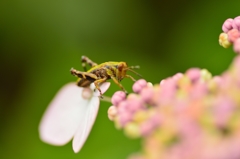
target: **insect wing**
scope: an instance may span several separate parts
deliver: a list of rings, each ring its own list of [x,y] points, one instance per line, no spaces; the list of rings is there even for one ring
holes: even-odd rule
[[[86,112],[85,113],[86,105],[87,107],[89,101],[85,99],[82,98],[82,92],[83,88],[79,87],[74,83],[70,83],[61,88],[52,101],[45,112],[39,126],[40,138],[45,142],[54,145],[63,145],[70,141],[73,137],[76,132],[81,121],[84,117]]]
[[[96,118],[98,112],[99,106],[99,98],[97,97],[92,97],[92,98],[89,103],[87,107],[84,108],[86,108],[85,113],[86,113],[84,118],[82,118],[77,131],[75,135],[74,134],[73,143],[73,149],[75,153],[79,152],[86,140],[91,130]]]

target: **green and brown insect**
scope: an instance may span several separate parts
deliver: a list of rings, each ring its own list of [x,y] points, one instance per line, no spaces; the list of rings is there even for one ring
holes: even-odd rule
[[[131,76],[126,74],[127,71],[130,71],[141,77],[141,75],[131,69],[138,68],[140,67],[138,66],[130,66],[129,68],[126,62],[106,62],[98,65],[85,56],[82,56],[82,60],[81,58],[83,68],[85,72],[79,71],[73,68],[70,70],[71,74],[79,78],[77,82],[77,85],[81,87],[89,87],[91,83],[94,83],[96,88],[100,93],[100,94],[102,98],[102,93],[99,87],[100,84],[103,83],[109,79],[112,79],[123,91],[127,93],[127,92],[121,84],[120,81],[126,77],[132,79],[133,81],[137,81]],[[90,68],[87,72],[86,65],[86,64],[90,65],[91,69]]]

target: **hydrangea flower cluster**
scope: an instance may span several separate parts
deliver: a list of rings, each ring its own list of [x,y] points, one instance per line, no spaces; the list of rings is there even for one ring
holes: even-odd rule
[[[219,37],[219,42],[222,47],[227,48],[233,44],[233,48],[236,53],[240,53],[240,16],[239,16],[235,18],[234,19],[230,18],[225,21],[222,27],[223,33],[221,33]]]
[[[108,118],[113,121],[118,129],[122,129],[127,136],[133,138],[142,138],[143,140],[141,152],[129,156],[130,159],[223,159],[239,159],[240,157],[240,61],[240,54],[233,61],[229,68],[219,76],[213,76],[206,69],[192,68],[183,73],[178,73],[171,77],[162,80],[159,84],[153,85],[142,79],[137,81],[133,86],[134,93],[127,95],[123,92],[119,91],[114,94],[112,98],[112,105],[108,111]],[[223,27],[224,32],[220,36],[220,44],[225,47],[227,45],[233,43],[235,52],[240,53],[240,40],[239,36],[240,22],[240,16],[234,19],[229,19],[224,22]]]

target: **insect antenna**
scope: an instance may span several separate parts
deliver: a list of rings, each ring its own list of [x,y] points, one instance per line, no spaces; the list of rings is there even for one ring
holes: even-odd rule
[[[139,69],[141,67],[138,65],[134,66],[130,66],[127,68],[134,69]]]
[[[128,70],[131,72],[132,72],[140,77],[142,77],[142,75],[141,75],[135,71],[131,69],[139,69],[141,67],[137,65],[138,66],[131,66],[125,69]]]

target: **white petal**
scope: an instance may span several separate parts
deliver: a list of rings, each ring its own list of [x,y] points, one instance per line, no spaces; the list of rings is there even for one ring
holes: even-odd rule
[[[86,113],[84,118],[82,118],[77,131],[75,135],[74,134],[73,143],[73,149],[75,153],[79,152],[86,140],[90,132],[96,118],[98,112],[99,104],[99,98],[94,96],[93,96],[91,100],[90,101],[89,105],[84,108],[86,108],[85,113]]]
[[[110,85],[110,82],[105,82],[100,85],[100,89],[103,95],[105,92],[106,92]],[[96,96],[100,96],[100,92],[97,90],[95,90],[93,95]],[[95,86],[92,82],[91,87],[91,89],[94,90],[95,88]]]
[[[82,92],[83,88],[78,87],[75,83],[69,83],[59,90],[59,91],[53,100],[48,107],[40,123],[39,130],[40,133],[40,137],[44,142],[55,145],[63,145],[70,141],[72,139],[78,128],[79,124],[86,114],[85,113],[86,106],[87,106],[89,101],[82,98]]]

